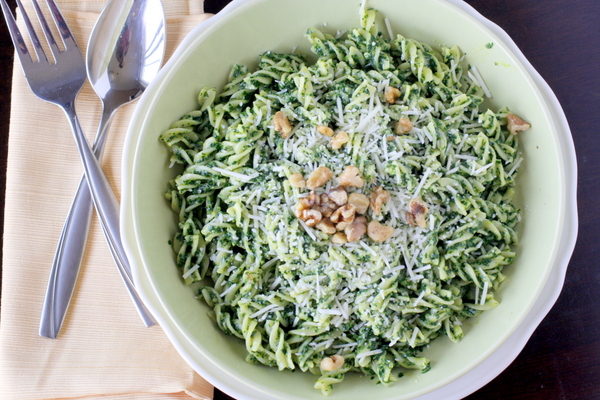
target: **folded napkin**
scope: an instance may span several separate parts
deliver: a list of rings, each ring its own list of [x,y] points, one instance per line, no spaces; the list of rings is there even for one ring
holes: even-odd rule
[[[4,232],[2,292],[0,315],[0,399],[57,399],[61,398],[112,399],[212,399],[213,388],[184,362],[159,326],[145,328],[129,296],[113,262],[97,219],[94,217],[84,260],[70,308],[58,339],[49,339],[38,336],[40,317],[50,269],[58,238],[82,172],[82,168],[70,128],[65,116],[57,106],[39,100],[30,90],[17,59],[14,69],[9,143]],[[203,12],[203,0],[170,0],[163,2],[167,16],[168,57],[189,31],[210,16]],[[89,34],[106,1],[58,0],[58,4],[84,55]],[[120,170],[122,147],[130,117],[135,107],[134,102],[119,110],[112,124],[103,165],[109,180],[118,197],[120,191]],[[91,142],[96,132],[101,112],[101,103],[87,83],[78,97],[76,106],[81,124]]]

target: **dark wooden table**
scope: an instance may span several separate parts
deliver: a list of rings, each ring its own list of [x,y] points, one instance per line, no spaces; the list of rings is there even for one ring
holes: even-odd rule
[[[578,205],[580,220],[578,242],[571,260],[562,293],[556,304],[535,332],[522,352],[506,370],[490,383],[470,396],[468,400],[515,399],[578,399],[587,400],[600,399],[600,285],[600,209],[597,204],[600,197],[600,98],[600,0],[465,0],[486,17],[498,24],[510,35],[533,65],[551,86],[562,105],[570,124],[578,157]],[[3,219],[13,49],[5,25],[0,30],[0,173],[1,196],[0,219]],[[227,4],[229,0],[205,0],[206,11],[216,13]],[[214,400],[223,400],[231,398],[216,390]]]

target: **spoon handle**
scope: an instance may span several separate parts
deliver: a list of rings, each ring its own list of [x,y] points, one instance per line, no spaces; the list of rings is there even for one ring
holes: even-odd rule
[[[50,338],[56,338],[61,328],[72,297],[82,261],[88,236],[93,207],[93,201],[84,175],[80,182],[62,231],[53,262],[42,312],[39,335]],[[133,285],[128,262],[120,241],[115,242],[108,239],[109,246],[124,282],[146,326],[151,326],[156,323],[141,301]],[[104,110],[93,146],[94,153],[99,162],[102,158],[106,135],[110,125],[114,112]],[[108,236],[105,229],[103,233]]]

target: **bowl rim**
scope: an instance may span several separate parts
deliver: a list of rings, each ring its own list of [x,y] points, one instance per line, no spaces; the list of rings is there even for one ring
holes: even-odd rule
[[[563,284],[567,266],[575,245],[578,227],[576,193],[577,172],[575,150],[567,120],[557,99],[549,86],[528,61],[514,42],[504,30],[483,16],[471,6],[460,0],[436,0],[451,5],[475,19],[500,40],[521,63],[523,68],[530,76],[556,126],[563,164],[565,190],[562,196],[564,215],[561,223],[562,231],[555,239],[558,243],[553,247],[556,251],[552,267],[547,270],[547,279],[536,294],[537,300],[530,305],[528,312],[523,312],[520,323],[506,333],[499,345],[480,357],[471,370],[438,388],[423,394],[425,396],[446,388],[465,377],[473,374],[475,367],[493,358],[503,360],[485,371],[489,372],[482,375],[479,367],[477,373],[477,378],[469,376],[471,384],[463,387],[461,396],[468,395],[493,379],[516,358],[537,326],[545,316],[557,299]],[[219,13],[200,24],[184,39],[157,78],[148,88],[138,103],[128,131],[123,154],[124,160],[122,167],[122,202],[121,215],[122,221],[127,221],[121,226],[125,248],[131,260],[134,282],[141,288],[140,293],[159,321],[167,334],[178,350],[182,350],[190,339],[180,337],[181,332],[177,332],[166,323],[168,318],[152,283],[143,272],[144,266],[134,240],[135,222],[133,218],[133,208],[134,196],[128,189],[132,187],[132,172],[136,163],[137,134],[135,121],[139,121],[142,113],[143,105],[148,102],[159,88],[159,84],[189,47],[200,35],[233,11],[243,9],[245,5],[258,2],[263,0],[233,0]],[[184,357],[188,363],[214,384],[238,396],[247,397],[248,393],[237,392],[228,385],[229,381],[223,381],[223,375],[230,376],[226,371],[216,376],[205,364],[201,365],[195,360]],[[505,349],[508,342],[512,343],[511,352]],[[257,398],[265,398],[262,390]],[[209,364],[213,369],[217,365]]]

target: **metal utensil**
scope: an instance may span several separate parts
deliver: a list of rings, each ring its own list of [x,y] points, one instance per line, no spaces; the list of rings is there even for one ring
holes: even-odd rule
[[[101,161],[108,131],[112,120],[117,110],[122,106],[138,98],[161,68],[165,47],[165,23],[161,0],[135,0],[131,1],[111,0],[105,7],[93,29],[88,44],[86,64],[88,77],[95,91],[102,101],[103,110],[96,138],[93,147],[96,157]],[[73,293],[83,256],[91,219],[93,203],[84,177],[80,182],[61,235],[53,263],[40,324],[40,335],[51,338],[56,338],[60,330]],[[130,292],[133,288],[129,265],[120,241],[115,242],[113,252],[117,254],[117,264],[122,265],[119,270]],[[141,302],[136,302],[140,314],[147,327],[156,323]]]
[[[75,111],[75,100],[86,79],[86,69],[83,57],[64,19],[53,0],[46,0],[64,46],[64,50],[60,49],[37,1],[32,0],[35,12],[40,22],[54,60],[50,62],[20,0],[16,1],[22,15],[37,57],[33,60],[9,7],[5,0],[0,1],[1,6],[26,79],[33,93],[41,99],[58,105],[66,114],[74,135],[94,203],[111,248],[115,249],[115,243],[120,242],[119,221],[119,205],[110,185],[84,135]],[[136,292],[136,301],[143,305]]]
[[[113,250],[115,241],[120,241],[119,222],[119,205],[110,185],[84,135],[75,110],[75,100],[86,79],[86,69],[83,57],[65,21],[53,0],[46,0],[65,49],[61,51],[37,2],[32,0],[35,12],[40,22],[55,63],[50,62],[28,17],[20,0],[15,1],[22,13],[36,56],[35,62],[31,56],[6,0],[0,2],[18,56],[27,81],[33,93],[41,99],[57,105],[64,111],[71,126],[82,162],[93,200],[111,248]]]

